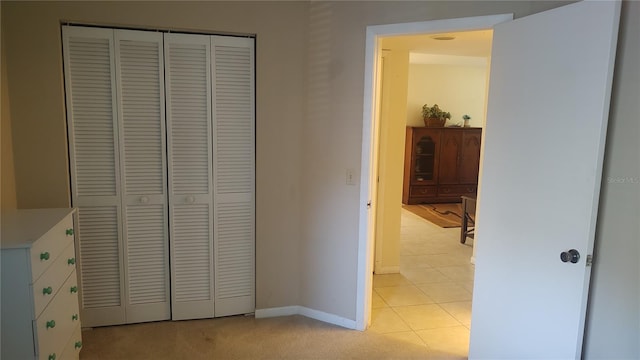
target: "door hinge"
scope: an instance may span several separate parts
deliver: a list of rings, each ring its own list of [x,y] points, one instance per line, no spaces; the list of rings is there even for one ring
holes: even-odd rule
[[[592,266],[593,260],[593,255],[587,255],[586,260],[586,266]]]

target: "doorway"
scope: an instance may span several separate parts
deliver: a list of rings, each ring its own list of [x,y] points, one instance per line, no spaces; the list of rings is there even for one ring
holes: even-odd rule
[[[378,137],[378,182],[375,239],[375,258],[373,286],[371,331],[443,352],[460,356],[467,356],[474,268],[470,263],[472,256],[472,239],[460,244],[461,207],[458,194],[442,191],[443,198],[436,199],[404,195],[413,194],[415,189],[437,189],[437,186],[409,185],[409,178],[413,179],[413,166],[406,162],[414,156],[428,156],[422,151],[414,155],[410,135],[416,131],[434,132],[445,135],[437,144],[440,159],[454,159],[462,154],[459,146],[470,141],[459,140],[457,135],[477,133],[478,142],[485,120],[492,29],[434,34],[381,37],[380,94],[377,99],[380,129]],[[462,188],[475,190],[479,145],[476,155],[475,175],[466,180],[451,180],[451,167],[442,160],[433,175],[445,183],[442,190]],[[442,128],[428,130],[423,122],[422,107],[425,102],[430,106],[436,103],[451,115]],[[464,127],[464,116],[470,116],[473,122]],[[450,144],[440,151],[440,142]],[[434,214],[426,219],[417,215]],[[436,205],[436,201],[450,201]]]
[[[579,358],[581,351],[589,282],[599,194],[620,10],[620,2],[580,2],[495,25],[492,53],[491,93],[487,113],[492,118],[487,141],[483,141],[484,160],[478,202],[478,226],[482,236],[478,250],[478,272],[475,277],[475,310],[471,349],[476,357],[516,357],[523,354],[539,357]],[[462,29],[451,26],[446,30],[449,21],[468,22],[469,18],[417,24],[407,28],[397,25],[368,28],[367,44],[362,163],[362,173],[367,174],[377,164],[370,151],[374,128],[371,90],[380,35],[425,32],[442,32]],[[361,214],[358,290],[368,290],[371,285],[371,233],[375,226],[368,195],[377,188],[374,180],[363,178],[361,192],[363,203]],[[521,110],[548,103],[557,117],[568,121],[557,122],[553,132],[548,131],[548,124],[533,113]],[[357,325],[365,328],[369,320],[370,300],[365,291],[358,294],[356,314]],[[522,188],[527,190],[527,205],[515,211],[509,205],[522,194]],[[575,54],[579,51],[588,55],[589,63],[577,63]],[[567,132],[576,140],[567,145]],[[582,209],[580,212],[564,212],[568,208]],[[581,262],[578,249],[587,256]],[[599,26],[594,28],[592,19],[598,19]],[[472,22],[475,29],[479,28],[478,22]],[[527,254],[515,259],[513,255]]]
[[[379,68],[382,48],[380,39],[386,36],[393,36],[444,33],[491,29],[495,25],[513,19],[513,14],[498,15],[458,19],[442,20],[414,23],[372,26],[367,29],[367,37],[365,65],[365,88],[363,126],[363,144],[361,173],[366,175],[361,178],[361,199],[371,199],[370,194],[376,194],[378,189],[377,179],[378,153],[377,149],[379,138],[380,126],[378,110],[376,105],[378,90],[377,86],[381,82]],[[360,216],[359,246],[358,259],[358,287],[356,317],[356,327],[362,330],[366,329],[371,319],[374,260],[374,236],[376,228],[377,203],[369,201],[370,209],[362,208]]]

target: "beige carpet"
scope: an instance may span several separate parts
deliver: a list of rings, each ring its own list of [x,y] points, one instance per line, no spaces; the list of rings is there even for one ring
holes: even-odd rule
[[[237,316],[224,318],[175,322],[169,321],[141,324],[95,328],[83,331],[83,347],[80,354],[80,359],[284,359],[450,359],[461,358],[450,354],[438,353],[427,348],[368,331],[364,332],[345,329],[301,316],[293,316],[263,319],[256,319],[252,316]]]
[[[439,204],[401,205],[407,210],[441,227],[446,228],[461,227],[461,222],[462,208],[460,203],[441,203]]]

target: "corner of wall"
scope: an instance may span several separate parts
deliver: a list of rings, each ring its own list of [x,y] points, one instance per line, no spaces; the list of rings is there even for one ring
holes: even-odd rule
[[[0,91],[1,95],[0,113],[1,121],[0,126],[1,142],[1,158],[0,199],[2,209],[13,209],[17,208],[16,191],[12,136],[9,94],[8,89],[7,69],[6,60],[5,42],[2,38],[2,44],[0,64],[1,70],[0,79],[1,87]],[[5,34],[3,29],[2,34]]]

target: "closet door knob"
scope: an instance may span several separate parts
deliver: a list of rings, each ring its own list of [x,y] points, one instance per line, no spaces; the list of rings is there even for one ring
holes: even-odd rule
[[[82,343],[81,341],[76,341],[78,342],[75,342],[74,346],[77,350],[78,349],[82,347]]]
[[[69,258],[68,261],[68,265],[74,265],[75,263],[75,258]]]
[[[145,204],[149,202],[149,198],[146,196],[141,196],[139,200],[140,203]]]
[[[193,196],[189,196],[186,198],[186,202],[190,204],[193,204],[195,201],[195,197]]]
[[[43,288],[43,295],[48,295],[52,294],[52,287],[45,287],[47,288]]]
[[[66,229],[65,232],[67,236],[70,236],[74,234],[74,232],[73,228],[68,228],[70,229]]]
[[[53,354],[48,355],[48,360],[56,360],[56,355],[55,353],[51,353]]]
[[[48,252],[44,252],[40,254],[40,260],[48,260],[50,258],[50,254]]]
[[[54,328],[56,324],[55,321],[56,320],[51,320],[46,322],[46,329],[53,328]]]
[[[77,293],[77,286],[72,286],[70,289],[70,293]]]
[[[78,314],[73,314],[72,317],[72,321],[78,320]]]

